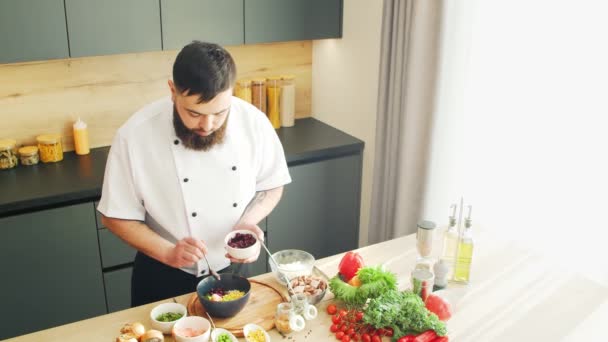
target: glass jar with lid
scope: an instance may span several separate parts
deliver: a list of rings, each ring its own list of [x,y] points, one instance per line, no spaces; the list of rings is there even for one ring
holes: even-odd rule
[[[61,140],[61,135],[57,134],[49,134],[45,135],[41,135],[36,138],[38,143],[38,147],[40,155],[40,160],[45,163],[62,161],[63,157],[63,152]]]
[[[269,77],[266,82],[267,86],[268,117],[273,127],[273,128],[277,129],[281,127],[280,114],[280,104],[281,82],[281,77]]]
[[[34,165],[38,163],[39,162],[38,147],[36,146],[25,146],[23,147],[22,147],[18,150],[20,158],[21,164],[24,165]]]
[[[18,165],[18,160],[15,151],[16,144],[16,140],[10,139],[0,139],[0,169],[9,169],[14,167]]]
[[[280,110],[281,126],[286,127],[290,127],[294,126],[295,122],[295,75],[282,75],[281,78],[281,82],[280,105],[279,103]]]
[[[247,102],[252,103],[252,81],[249,79],[239,79],[241,80],[237,80],[235,88],[235,96],[240,98]]]
[[[252,83],[251,87],[252,93],[252,104],[258,108],[261,111],[266,114],[267,112],[266,107],[267,109],[267,102],[266,97],[267,99],[266,88],[266,78],[256,78],[252,79]]]

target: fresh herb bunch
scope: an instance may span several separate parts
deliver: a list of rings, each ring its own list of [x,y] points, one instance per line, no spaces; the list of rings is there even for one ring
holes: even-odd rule
[[[397,283],[396,276],[391,272],[386,270],[381,266],[369,266],[358,269],[357,276],[360,280],[362,285],[358,287],[349,284],[345,282],[338,276],[334,276],[329,283],[329,287],[336,298],[351,306],[361,306],[365,304],[368,299],[375,298],[385,292],[397,290]]]
[[[419,334],[428,330],[434,330],[438,336],[444,336],[448,333],[445,324],[433,313],[427,310],[424,303],[420,297],[412,292],[408,291],[385,291],[379,296],[370,300],[367,305],[364,311],[363,321],[377,328],[390,327],[394,329],[394,340],[402,336]]]

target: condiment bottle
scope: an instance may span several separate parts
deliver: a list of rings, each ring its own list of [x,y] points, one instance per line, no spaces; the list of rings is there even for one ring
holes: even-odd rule
[[[441,259],[437,262],[436,262],[433,268],[434,278],[434,282],[433,291],[439,290],[444,288],[447,286],[448,280],[449,267],[447,262],[443,259]]]
[[[38,151],[38,147],[34,146],[23,146],[25,147],[21,147],[18,151],[20,156],[20,160],[22,165],[34,165],[38,163],[39,161]]]
[[[291,301],[294,307],[295,312],[303,317],[307,320],[311,320],[317,317],[318,311],[314,305],[310,305],[306,295],[301,293],[292,296]]]
[[[88,135],[87,124],[79,118],[74,124],[73,127],[74,142],[76,154],[81,155],[87,155],[90,151],[89,146]]]
[[[275,317],[275,325],[278,331],[283,334],[288,334],[294,331],[298,332],[304,329],[306,324],[304,318],[296,313],[294,307],[291,303],[281,303],[277,305]]]
[[[41,135],[37,137],[38,146],[40,154],[40,160],[45,163],[61,161],[63,158],[63,151],[61,141],[61,136],[58,134],[48,134],[46,135]]]
[[[472,206],[468,206],[469,210],[467,218],[465,220],[465,229],[460,237],[458,246],[457,257],[455,261],[455,265],[453,279],[454,282],[464,284],[468,284],[470,280],[470,272],[472,261],[473,249],[474,245],[472,233],[472,222],[471,218]]]
[[[281,126],[286,127],[290,127],[294,126],[295,122],[295,75],[283,75],[281,79],[280,106],[279,104],[280,112]]]
[[[421,297],[424,302],[427,299],[429,294],[433,292],[434,277],[433,273],[429,270],[423,269],[415,269],[411,274],[412,289],[413,293],[414,293]]]
[[[10,139],[2,139],[0,142],[0,169],[9,169],[14,167],[18,165],[18,160],[15,151],[16,144],[16,140]]]
[[[235,96],[240,98],[247,102],[252,103],[252,81],[249,79],[241,79],[236,82],[235,92]]]
[[[452,211],[449,219],[448,227],[443,235],[443,244],[441,260],[444,260],[448,269],[448,279],[451,279],[454,267],[454,259],[455,261],[458,246],[459,238],[458,230],[456,226],[456,211],[457,205],[453,203],[450,207]]]
[[[258,108],[261,111],[266,114],[267,112],[266,107],[267,103],[266,98],[266,82],[265,78],[256,78],[252,80],[252,84],[251,88],[252,92],[252,104]]]
[[[417,241],[417,248],[420,258],[428,258],[431,256],[433,241],[433,233],[436,227],[435,222],[429,221],[424,220],[417,223],[417,233],[416,237]]]
[[[281,89],[280,85],[281,79],[280,77],[271,77],[267,79],[267,92],[268,110],[267,114],[273,128],[277,129],[281,127],[280,110],[280,99]]]

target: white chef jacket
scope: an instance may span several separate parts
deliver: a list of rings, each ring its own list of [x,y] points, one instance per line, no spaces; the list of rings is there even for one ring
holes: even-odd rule
[[[256,192],[273,189],[291,182],[282,146],[277,135],[266,116],[254,106],[236,97],[232,97],[224,141],[221,145],[215,145],[208,151],[196,151],[185,148],[175,133],[173,125],[173,102],[167,97],[150,104],[134,114],[117,132],[108,155],[101,198],[97,208],[104,216],[121,219],[143,221],[162,237],[173,243],[190,236],[204,241],[209,249],[207,257],[212,268],[218,270],[227,267],[231,262],[225,257],[224,238],[237,222]],[[208,272],[206,264],[202,260],[192,267],[182,268],[186,272],[199,276]]]

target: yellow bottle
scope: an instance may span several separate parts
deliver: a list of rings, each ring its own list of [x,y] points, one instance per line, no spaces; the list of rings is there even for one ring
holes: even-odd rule
[[[280,100],[281,92],[280,83],[281,77],[271,77],[267,79],[267,89],[268,111],[267,115],[273,127],[273,128],[277,129],[281,127],[280,110]]]
[[[73,127],[73,131],[75,150],[76,154],[81,155],[87,155],[90,151],[89,146],[88,135],[87,124],[83,122],[79,117],[78,121],[74,123]]]
[[[470,280],[470,272],[471,268],[474,245],[472,233],[472,226],[471,215],[472,207],[468,206],[469,210],[468,216],[465,220],[465,230],[461,236],[458,245],[458,249],[453,278],[454,283],[468,284]]]

